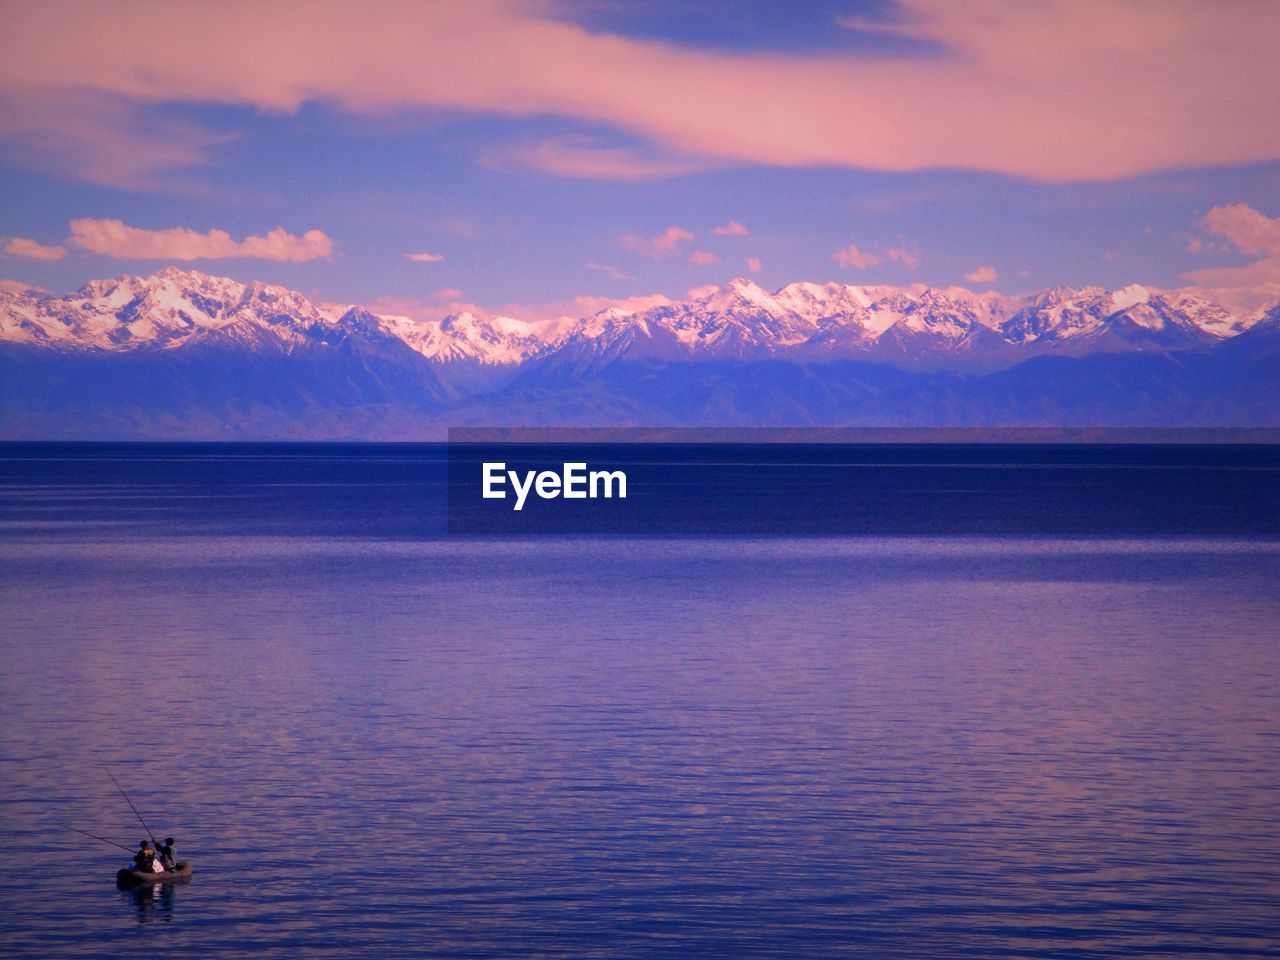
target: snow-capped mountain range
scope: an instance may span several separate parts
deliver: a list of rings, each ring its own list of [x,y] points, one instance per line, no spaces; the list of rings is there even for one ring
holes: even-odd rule
[[[1055,288],[1031,295],[1012,296],[954,288],[866,286],[796,282],[770,292],[743,278],[694,298],[637,312],[611,307],[592,316],[539,323],[463,312],[433,322],[376,313],[360,306],[319,304],[285,287],[237,281],[170,267],[152,276],[93,281],[66,297],[0,286],[0,342],[76,352],[172,351],[203,344],[238,345],[251,350],[288,353],[303,345],[332,344],[353,336],[404,346],[435,364],[510,367],[530,361],[568,363],[579,368],[628,358],[664,361],[793,359],[807,361],[861,359],[910,368],[998,369],[1039,354],[1079,356],[1095,353],[1207,349],[1252,327],[1267,311],[1241,316],[1187,291],[1160,291],[1135,284],[1119,290]]]
[[[441,439],[449,427],[469,425],[912,426],[1057,426],[1280,427],[1280,304],[1246,317],[1188,291],[1059,287],[1023,297],[936,288],[793,283],[771,292],[742,278],[686,299],[634,312],[612,306],[593,315],[530,321],[463,312],[427,321],[356,306],[320,303],[287,288],[170,268],[149,277],[95,281],[64,297],[0,282],[0,439],[387,439]]]

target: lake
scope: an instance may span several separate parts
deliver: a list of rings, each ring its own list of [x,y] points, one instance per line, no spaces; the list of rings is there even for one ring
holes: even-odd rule
[[[0,952],[12,957],[141,955],[148,950],[207,957],[934,957],[1280,956],[1280,456],[1277,448],[871,448],[829,452],[819,468],[845,478],[854,509],[874,492],[878,522],[863,535],[449,537],[443,446],[0,445],[0,865]],[[128,855],[69,826],[133,847],[146,834],[107,774],[115,774],[156,836],[175,835],[193,878],[144,892],[118,891],[113,877]],[[995,472],[1037,471],[1012,526],[989,488]],[[1102,488],[1125,490],[1128,526],[1090,508]],[[1000,533],[973,528],[973,508],[984,503]],[[961,492],[959,501],[918,496],[921,490]]]

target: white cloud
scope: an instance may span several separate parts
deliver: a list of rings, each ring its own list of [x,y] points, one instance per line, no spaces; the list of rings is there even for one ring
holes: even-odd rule
[[[61,260],[67,253],[65,248],[59,245],[51,246],[42,244],[34,240],[20,237],[12,237],[5,244],[2,251],[5,255],[29,259],[46,260]]]
[[[191,229],[179,227],[161,230],[152,230],[128,226],[119,220],[82,218],[70,221],[71,235],[66,242],[71,246],[92,253],[120,259],[150,259],[187,261],[200,259],[253,258],[285,262],[299,262],[331,256],[333,249],[332,240],[320,230],[311,230],[297,237],[278,227],[263,236],[250,236],[237,243],[224,231],[215,229],[203,234]]]

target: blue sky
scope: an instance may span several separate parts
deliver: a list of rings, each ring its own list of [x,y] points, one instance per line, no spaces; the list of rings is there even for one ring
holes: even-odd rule
[[[429,5],[374,4],[348,43],[337,26],[360,8],[329,5],[301,29],[332,48],[329,64],[352,60],[350,75],[292,53],[279,18],[251,24],[251,7],[230,8],[227,46],[201,26],[211,4],[122,5],[128,42],[115,45],[91,5],[63,4],[44,22],[42,7],[6,2],[5,122],[0,162],[2,276],[62,292],[93,278],[151,271],[172,261],[216,274],[283,283],[327,300],[413,304],[426,315],[461,300],[487,306],[564,304],[578,297],[682,296],[687,290],[747,274],[768,288],[796,280],[976,286],[1018,292],[1063,284],[1180,286],[1195,271],[1247,267],[1273,254],[1230,226],[1211,232],[1200,219],[1215,208],[1245,206],[1269,222],[1280,213],[1280,143],[1270,131],[1244,130],[1246,116],[1263,117],[1277,94],[1263,83],[1277,68],[1250,60],[1259,27],[1276,25],[1275,7],[1244,5],[1210,25],[1225,39],[1196,45],[1207,4],[1099,3],[1097,21],[1150,24],[1150,51],[1139,31],[1133,56],[1215,56],[1252,65],[1202,82],[1222,87],[1175,103],[1187,76],[1135,79],[1119,66],[1098,90],[1115,89],[1116,107],[1062,79],[1018,98],[1021,65],[981,51],[1047,30],[1080,32],[1065,52],[1045,51],[1044,70],[1099,70],[1087,19],[1043,24],[998,0],[971,6],[995,26],[956,20],[956,5],[871,3],[663,3],[458,4],[440,22],[418,23]],[[236,242],[281,228],[293,237],[319,230],[327,240],[298,263],[272,256],[165,257],[164,232],[177,228],[200,235],[223,230]],[[469,43],[478,52],[435,70],[415,63],[378,75],[380,47],[416,29],[445,56]],[[68,242],[72,221],[119,221],[132,239]],[[234,38],[256,33],[280,61],[262,69]],[[165,52],[178,41],[188,45],[195,68]],[[1134,120],[1151,126],[1112,151]],[[670,248],[645,243],[678,229]],[[138,237],[159,235],[139,257]],[[1240,282],[1271,278],[1259,268]],[[412,263],[413,252],[443,259]],[[835,259],[852,244],[859,257]],[[1220,117],[1228,103],[1241,119]]]

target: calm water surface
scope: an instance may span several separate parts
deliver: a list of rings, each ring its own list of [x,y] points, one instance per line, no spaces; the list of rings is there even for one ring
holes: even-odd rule
[[[143,449],[9,448],[0,459],[0,867],[0,952],[7,956],[138,956],[151,949],[189,956],[586,957],[931,957],[1280,956],[1280,538],[1242,535],[1078,536],[464,540],[440,534],[440,451],[331,450],[306,454],[185,452],[177,465]],[[114,770],[157,835],[173,833],[194,878],[141,896],[114,888],[124,853],[62,828],[66,823],[134,847],[142,830],[103,770]],[[1271,495],[1275,463],[1250,461],[1262,494]]]

